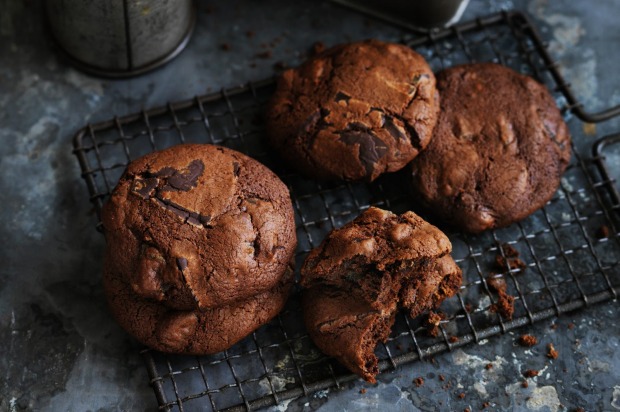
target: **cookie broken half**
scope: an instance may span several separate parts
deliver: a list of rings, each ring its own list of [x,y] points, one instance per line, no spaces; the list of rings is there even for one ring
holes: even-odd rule
[[[461,285],[462,272],[450,255],[452,248],[449,239],[441,231],[412,212],[397,215],[379,208],[371,207],[347,225],[331,232],[319,247],[310,252],[301,270],[301,284],[305,289],[302,303],[306,327],[315,344],[325,353],[336,358],[349,369],[370,382],[374,382],[378,371],[378,360],[373,351],[379,342],[386,342],[398,309],[403,309],[412,316],[417,316],[427,310],[437,308],[445,299],[454,295]]]

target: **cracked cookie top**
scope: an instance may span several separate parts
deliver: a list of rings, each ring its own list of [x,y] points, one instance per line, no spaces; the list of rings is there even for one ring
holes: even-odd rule
[[[569,163],[571,152],[569,131],[553,98],[545,87],[533,79],[498,64],[483,63],[458,66],[447,69],[438,74],[438,87],[441,97],[441,113],[430,144],[425,151],[412,162],[414,187],[429,209],[444,221],[465,231],[476,233],[487,229],[506,226],[527,216],[543,206],[553,196],[559,185],[561,176]]]
[[[281,75],[267,112],[268,135],[272,144],[290,164],[308,176],[322,179],[373,180],[383,173],[396,171],[402,168],[427,146],[438,116],[439,104],[433,72],[422,56],[405,46],[372,40],[333,47],[315,56],[297,68],[288,70]]]
[[[288,190],[276,175],[259,162],[233,150],[211,145],[187,144],[152,153],[134,161],[129,165],[102,211],[102,219],[108,251],[106,264],[125,275],[125,280],[139,297],[153,300],[174,309],[187,310],[212,308],[242,300],[273,288],[283,275],[296,247],[296,241],[293,211]]]

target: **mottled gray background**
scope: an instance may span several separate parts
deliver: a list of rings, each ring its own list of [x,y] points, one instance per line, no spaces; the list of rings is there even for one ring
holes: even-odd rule
[[[254,1],[200,2],[197,30],[187,49],[173,62],[159,70],[132,80],[113,81],[91,77],[76,71],[59,58],[44,25],[43,2],[34,0],[0,0],[0,347],[0,410],[35,410],[74,411],[103,410],[153,410],[157,406],[135,343],[117,327],[107,313],[99,282],[104,238],[94,230],[95,218],[71,148],[71,137],[80,126],[101,120],[273,75],[276,60],[294,64],[316,40],[329,45],[348,40],[375,37],[393,40],[399,32],[325,1]],[[447,410],[480,409],[487,400],[491,410],[606,410],[620,410],[619,304],[614,301],[542,323],[530,329],[542,342],[531,350],[516,346],[513,333],[435,357],[435,362],[417,362],[382,375],[377,386],[357,381],[340,390],[326,390],[305,398],[285,402],[271,410]],[[514,7],[533,16],[575,92],[590,111],[620,103],[620,54],[619,1],[611,0],[588,2],[565,0],[472,0],[463,20]],[[598,125],[592,138],[620,130],[618,118]],[[520,370],[541,369],[541,375],[522,388]],[[271,59],[257,57],[261,44],[277,40]],[[548,342],[553,342],[561,355],[553,362],[544,357]],[[418,375],[426,380],[421,388],[411,383]],[[256,33],[251,39],[246,36],[248,29]],[[221,49],[222,42],[230,45],[230,50]],[[438,374],[444,374],[446,382],[439,382]]]

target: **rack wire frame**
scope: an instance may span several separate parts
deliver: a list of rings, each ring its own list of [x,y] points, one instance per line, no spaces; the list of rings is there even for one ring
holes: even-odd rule
[[[620,292],[620,243],[618,215],[620,204],[614,179],[609,176],[605,162],[605,149],[620,139],[614,136],[595,145],[593,158],[581,157],[579,135],[573,135],[575,153],[556,196],[542,209],[517,224],[475,236],[448,232],[453,245],[453,256],[464,272],[463,286],[454,298],[448,300],[440,307],[444,314],[437,337],[428,334],[422,318],[411,319],[399,313],[389,341],[376,349],[381,372],[449,350],[590,305],[616,298]],[[127,164],[145,153],[183,142],[217,143],[247,153],[273,169],[289,187],[294,205],[299,246],[296,255],[297,267],[330,230],[341,226],[372,205],[400,212],[416,207],[415,202],[401,189],[409,183],[406,171],[379,178],[375,183],[323,183],[301,177],[282,166],[265,143],[261,113],[274,88],[272,80],[265,80],[185,101],[87,126],[76,133],[73,147],[97,215]],[[142,352],[160,410],[254,410],[358,379],[332,359],[316,350],[303,327],[297,285],[284,310],[276,318],[228,350],[216,355],[198,357],[168,355],[144,348]],[[567,118],[573,114],[585,120],[603,120],[615,115],[613,109],[587,116],[552,61],[534,27],[522,13],[505,12],[404,41],[426,57],[434,70],[465,62],[494,61],[535,77],[551,89]],[[513,319],[505,319],[493,310],[498,298],[487,282],[492,278],[503,278],[516,302]],[[518,251],[526,268],[498,267],[498,256],[506,259],[506,243]]]

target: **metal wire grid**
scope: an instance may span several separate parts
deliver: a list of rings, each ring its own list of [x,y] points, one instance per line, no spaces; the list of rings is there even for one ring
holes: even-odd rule
[[[620,243],[616,212],[620,207],[611,196],[614,180],[604,173],[604,154],[597,152],[592,160],[580,155],[580,136],[574,133],[575,153],[558,192],[546,206],[522,222],[477,236],[449,233],[454,249],[453,256],[463,270],[464,282],[458,294],[440,307],[446,316],[439,326],[439,336],[430,336],[421,318],[413,319],[399,314],[388,342],[377,349],[381,372],[420,359],[579,308],[616,297],[620,290]],[[97,213],[129,161],[149,152],[183,142],[206,142],[224,145],[251,155],[275,171],[289,187],[293,199],[299,244],[296,256],[298,268],[309,250],[316,246],[331,229],[341,226],[372,205],[400,212],[416,207],[415,201],[406,194],[407,172],[384,176],[374,183],[322,183],[300,177],[282,166],[264,141],[262,110],[273,89],[271,80],[236,88],[89,126],[78,132],[74,141],[75,151]],[[280,315],[229,350],[212,356],[197,357],[168,355],[146,349],[142,351],[160,410],[252,410],[357,379],[336,362],[320,353],[311,342],[302,323],[297,289]],[[515,13],[504,13],[408,42],[411,46],[424,55],[435,70],[460,63],[475,61],[495,61],[536,77],[556,93],[560,105],[568,116],[581,105],[565,97],[569,86],[554,74],[554,68],[527,20]],[[506,280],[510,294],[515,297],[513,320],[506,320],[492,310],[498,298],[488,284],[489,276]],[[526,268],[497,267],[496,256],[505,256],[505,243],[519,251]]]

